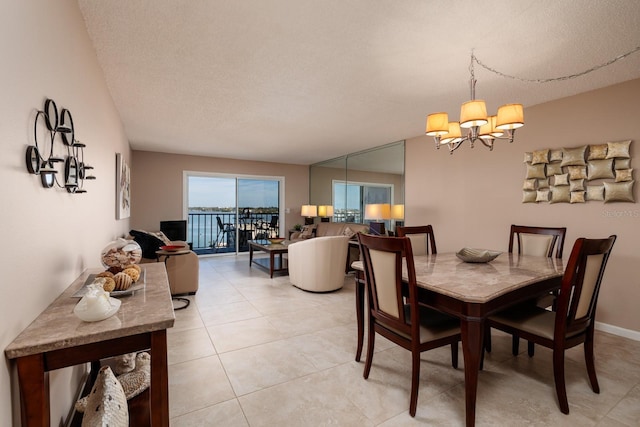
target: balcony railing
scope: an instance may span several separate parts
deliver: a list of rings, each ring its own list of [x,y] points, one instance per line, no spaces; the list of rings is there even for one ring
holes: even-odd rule
[[[255,240],[278,236],[278,214],[270,213],[252,213],[247,215],[225,212],[214,212],[210,213],[188,213],[187,240],[192,243],[193,250],[199,254],[236,252],[236,242],[238,242],[238,248],[240,252],[248,251],[248,240]]]

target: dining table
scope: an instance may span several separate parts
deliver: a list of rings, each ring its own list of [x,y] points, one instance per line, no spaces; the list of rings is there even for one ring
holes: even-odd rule
[[[475,422],[478,379],[482,357],[486,317],[516,304],[559,289],[564,271],[563,259],[521,255],[514,253],[502,253],[491,262],[477,263],[461,261],[453,252],[417,256],[413,258],[415,267],[419,304],[447,313],[460,319],[461,337],[465,374],[465,412],[466,426],[474,426]],[[363,345],[365,313],[364,309],[365,281],[362,261],[355,261],[352,265],[356,272],[356,305],[358,342],[355,360],[360,361]],[[403,280],[408,281],[406,262],[403,268]]]

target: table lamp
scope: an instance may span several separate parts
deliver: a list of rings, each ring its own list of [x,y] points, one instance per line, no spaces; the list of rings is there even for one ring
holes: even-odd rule
[[[392,205],[391,208],[391,219],[395,220],[395,227],[400,226],[404,224],[404,204],[398,204],[396,205]]]
[[[334,214],[334,209],[332,205],[319,205],[318,208],[318,214],[321,218],[321,222],[330,222]]]
[[[315,205],[303,205],[301,208],[301,215],[305,217],[305,225],[311,225],[314,223],[314,219],[317,215],[317,206]]]
[[[370,222],[370,233],[376,235],[385,235],[386,233],[384,220],[388,220],[391,219],[391,208],[390,204],[366,204],[365,207],[365,219],[371,219],[375,221]]]

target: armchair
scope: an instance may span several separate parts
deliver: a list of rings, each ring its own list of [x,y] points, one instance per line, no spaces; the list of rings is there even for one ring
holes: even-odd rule
[[[345,274],[344,268],[347,256],[349,236],[328,236],[304,240],[293,243],[288,246],[288,263],[290,282],[295,286],[301,289],[313,292],[328,292],[337,290],[343,287]]]
[[[183,253],[169,256],[164,260],[167,272],[171,295],[189,294],[193,295],[197,292],[199,284],[199,258],[192,250],[187,253]],[[155,251],[159,250],[161,246],[168,244],[181,244],[188,248],[188,243],[181,241],[164,241],[158,237],[158,234],[146,232],[139,230],[131,230],[130,234],[137,243],[141,246],[142,252],[142,258],[141,263],[157,262],[158,260]]]

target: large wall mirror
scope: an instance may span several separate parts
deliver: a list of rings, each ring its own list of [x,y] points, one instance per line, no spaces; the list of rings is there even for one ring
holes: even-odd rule
[[[347,222],[366,223],[373,220],[385,222],[387,229],[392,229],[404,220],[404,186],[405,142],[400,141],[372,149],[347,155],[310,166],[310,204],[320,206],[333,206],[333,214],[323,219],[338,222]],[[388,204],[392,211],[383,218],[372,218],[365,216],[366,206],[373,204]]]

